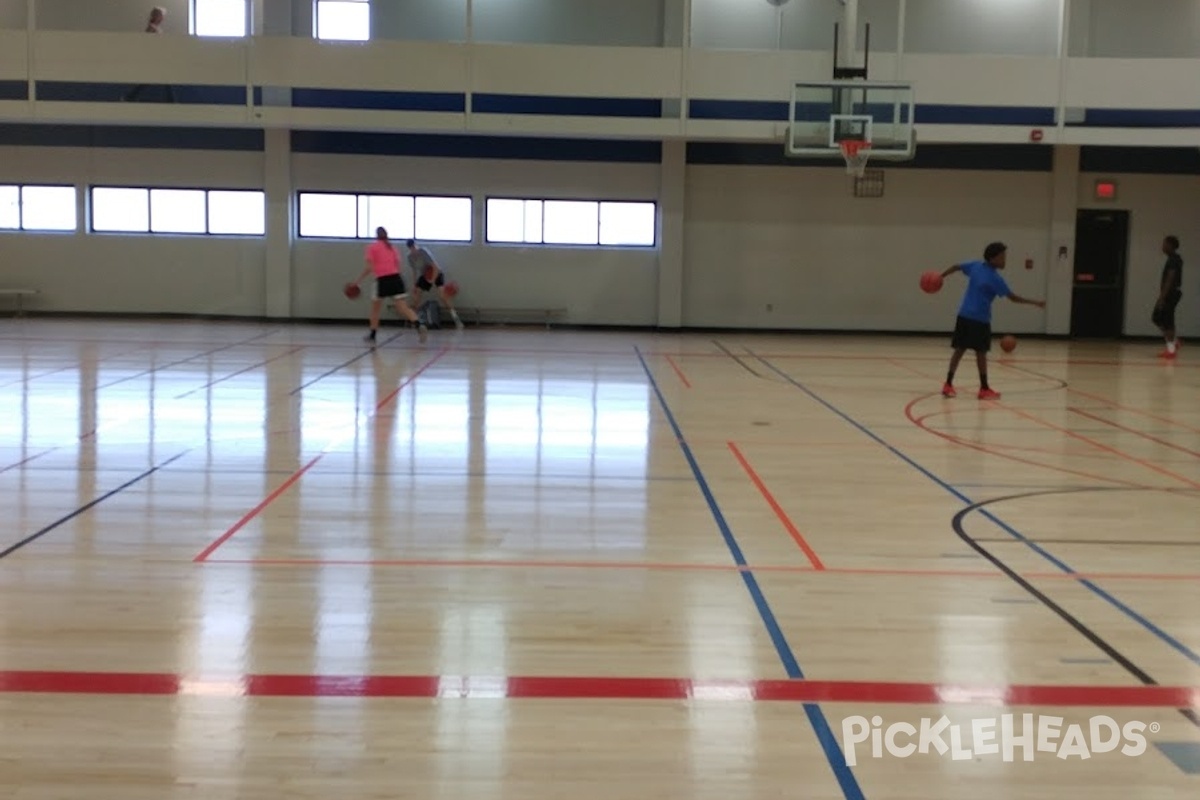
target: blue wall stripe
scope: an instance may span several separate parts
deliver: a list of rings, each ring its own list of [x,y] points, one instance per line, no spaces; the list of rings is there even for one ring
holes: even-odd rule
[[[646,118],[661,118],[663,113],[663,103],[661,99],[627,98],[607,98],[490,94],[472,95],[472,110],[480,113],[615,117]]]
[[[1056,110],[1052,107],[1014,107],[932,104],[916,105],[916,122],[927,124],[994,125],[1054,125]],[[787,122],[789,118],[789,104],[785,102],[708,99],[694,99],[689,101],[689,118],[696,119]],[[828,103],[802,103],[797,106],[796,119],[818,122],[825,121],[832,110]],[[875,108],[890,116],[891,104],[867,104],[866,109]],[[902,109],[902,121],[907,119],[906,110]]]
[[[688,116],[692,119],[762,121],[788,122],[789,117],[789,104],[785,102],[736,100],[700,99],[690,99],[688,103]],[[827,111],[827,107],[821,106]]]
[[[27,81],[8,80],[0,80],[0,100],[28,100],[28,85]]]
[[[38,100],[62,102],[121,102],[125,96],[136,84],[45,81],[36,83]],[[241,86],[169,85],[176,103],[214,105],[246,105],[246,87]],[[169,102],[164,82],[148,78],[143,96],[138,102]]]
[[[658,141],[603,140],[422,134],[398,134],[324,131],[292,131],[292,152],[461,158],[645,163],[660,163],[662,146]]]
[[[746,567],[747,563],[741,549],[710,488],[705,477],[640,349],[635,345],[634,350],[662,410],[733,559],[738,566]],[[804,703],[803,707],[816,736],[827,758],[846,800],[866,800],[857,781],[820,706],[814,703]],[[792,679],[804,679],[804,674],[756,578],[750,570],[742,569],[740,574],[788,676]]]
[[[264,151],[265,133],[259,129],[106,126],[39,124],[16,124],[12,125],[0,125],[0,145],[56,147],[158,149]]]
[[[884,169],[980,170],[1048,172],[1053,171],[1053,148],[1040,145],[924,145],[918,144],[914,160],[878,162]],[[787,157],[782,143],[770,144],[726,142],[690,142],[687,147],[687,160],[688,164],[707,165],[796,166],[801,167],[819,166],[845,168],[840,154],[835,152],[828,159],[814,158],[796,159]]]
[[[1200,127],[1200,109],[1085,109],[1083,122],[1067,123],[1072,127],[1154,128],[1193,128]]]
[[[466,94],[458,93],[348,90],[316,88],[293,88],[291,96],[293,107],[315,108],[442,112],[461,113],[466,111]]]
[[[964,105],[918,104],[916,108],[916,123],[923,124],[1020,126],[1051,126],[1055,124],[1056,109],[1052,107],[1001,107]]]
[[[1151,174],[1175,174],[1200,175],[1200,149],[1192,147],[1172,148],[1097,146],[1085,146],[1080,148],[1079,165],[1080,172],[1101,173]]]

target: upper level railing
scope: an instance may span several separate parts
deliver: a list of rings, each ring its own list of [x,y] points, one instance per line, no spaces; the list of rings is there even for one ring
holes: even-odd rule
[[[765,0],[90,0],[6,0],[0,4],[0,29],[51,31],[132,32],[142,31],[151,6],[158,5],[167,11],[162,30],[165,35],[256,35],[424,42],[577,45],[616,47],[695,47],[704,49],[817,51],[830,49],[842,5],[832,0],[784,0],[781,6]],[[872,49],[881,52],[939,55],[1058,56],[1135,59],[1200,58],[1200,0],[856,0],[859,28],[870,22]]]

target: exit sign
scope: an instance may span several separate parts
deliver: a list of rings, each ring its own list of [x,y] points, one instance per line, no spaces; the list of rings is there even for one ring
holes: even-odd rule
[[[1095,184],[1094,194],[1097,200],[1110,201],[1116,199],[1117,187],[1116,182],[1105,180],[1098,180]]]

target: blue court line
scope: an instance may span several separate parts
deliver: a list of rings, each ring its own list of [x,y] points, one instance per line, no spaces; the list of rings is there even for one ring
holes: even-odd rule
[[[640,349],[635,345],[634,350],[700,489],[709,507],[711,513],[736,564],[742,567],[748,566],[740,547],[717,502],[671,410]],[[839,784],[846,800],[866,800],[864,795],[819,705],[805,702],[804,710]],[[742,569],[740,573],[778,654],[789,679],[803,679],[804,675],[754,575],[747,569]]]
[[[870,430],[765,359],[755,354],[747,348],[751,355],[784,379],[918,471],[968,506],[976,504],[973,500]],[[1077,582],[1137,623],[1161,641],[1196,665],[1200,667],[1200,655],[1088,579],[1076,577]],[[979,513],[1015,539],[1021,542],[1065,573],[1078,576],[1074,569],[986,509],[980,509]]]

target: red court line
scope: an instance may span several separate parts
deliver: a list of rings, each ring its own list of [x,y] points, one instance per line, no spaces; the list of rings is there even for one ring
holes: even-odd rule
[[[257,505],[244,515],[193,559],[197,563],[206,561],[208,557],[266,509],[270,505],[296,483],[301,477],[321,460],[326,453],[320,453],[294,472],[281,484]]]
[[[1153,420],[1177,427],[1190,432],[1200,434],[1200,429],[1167,417],[1158,415],[1138,408],[1118,403],[1106,397],[1070,387],[1069,391],[1092,400],[1103,403],[1115,409],[1140,415]]]
[[[1117,448],[1111,447],[1088,437],[1043,419],[1035,415],[1008,405],[996,404],[1009,412],[1050,429],[1059,431],[1070,437],[1089,444],[1103,451],[1111,453],[1138,465],[1187,484],[1193,488],[1200,489],[1200,483],[1183,476],[1150,461],[1136,457]]]
[[[824,565],[816,553],[782,507],[780,505],[760,477],[734,442],[728,441],[727,446],[748,476],[782,524],[808,559],[814,570],[825,570]]]
[[[278,487],[195,557],[192,561],[199,563],[206,561],[210,555],[223,545],[239,531],[260,514],[280,496],[290,489],[299,479],[322,459],[335,444],[331,443],[312,459],[293,473]],[[376,404],[375,414],[400,394],[399,393],[448,352],[448,348],[442,348],[436,354],[403,380],[394,390]]]
[[[981,686],[919,682],[884,682],[800,679],[752,680],[710,680],[652,677],[414,675],[297,675],[255,674],[224,677],[187,676],[169,673],[116,673],[49,671],[0,671],[0,693],[120,695],[186,695],[220,697],[290,697],[512,699],[706,700],[732,702],[769,702],[1078,707],[1200,708],[1200,687],[1124,685],[1015,685]]]
[[[905,406],[904,413],[906,418],[921,430],[952,443],[987,454],[1015,462],[1098,481],[1117,484],[1137,488],[1144,488],[1142,484],[1052,465],[1003,452],[938,430],[924,424],[925,417],[918,418],[914,414],[914,409],[917,404],[934,397],[940,397],[939,393],[931,393],[913,399]]]
[[[680,367],[672,357],[671,355],[665,355],[665,358],[671,366],[682,383],[688,388],[692,388],[693,387]]]
[[[478,559],[332,559],[310,558],[256,558],[252,559],[208,559],[205,564],[268,567],[328,567],[332,566],[374,568],[452,568],[572,569],[775,573],[928,578],[932,577],[1009,578],[996,570],[874,568],[844,568],[823,566],[820,570],[807,566],[783,565],[754,565],[687,563]],[[1186,573],[1094,573],[1053,571],[1022,573],[1028,579],[1063,580],[1200,581],[1200,574]],[[178,563],[153,561],[148,563]]]
[[[1076,407],[1068,407],[1068,411],[1084,417],[1132,434],[1165,447],[1200,458],[1200,452],[1170,442],[1152,435],[1099,416]]]

